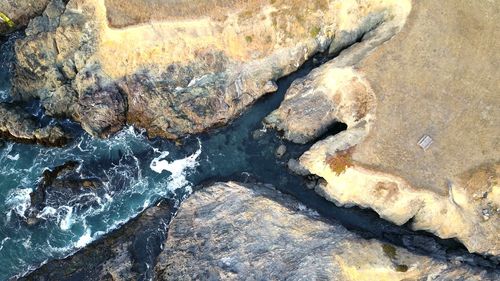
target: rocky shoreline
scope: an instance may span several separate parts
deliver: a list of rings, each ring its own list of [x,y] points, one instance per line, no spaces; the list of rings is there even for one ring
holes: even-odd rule
[[[71,137],[60,126],[56,125],[39,126],[38,122],[32,115],[25,111],[22,107],[5,103],[0,103],[0,138],[14,141],[22,143],[37,144],[48,146],[63,146],[68,143]]]
[[[225,21],[207,20],[201,15],[189,15],[191,25],[178,24],[185,32],[172,32],[169,25],[175,26],[177,22],[166,19],[149,26],[125,27],[121,29],[110,28],[106,15],[115,9],[115,3],[102,0],[72,1],[65,5],[62,1],[52,0],[42,15],[31,22],[26,31],[27,37],[16,44],[17,67],[14,82],[14,96],[19,99],[40,99],[48,115],[69,117],[80,123],[87,132],[95,136],[106,137],[120,130],[126,123],[145,129],[151,137],[158,136],[173,139],[227,124],[263,95],[276,90],[275,80],[293,72],[309,58],[322,51],[334,55],[370,32],[378,43],[388,39],[403,25],[410,7],[406,0],[398,4],[392,1],[370,1],[359,5],[352,3],[337,5],[314,1],[310,5],[307,17],[294,7],[302,1],[291,1],[292,8],[284,1],[274,1],[272,5],[258,4],[249,16],[235,8],[222,10]],[[346,13],[350,14],[349,22],[338,22]],[[214,42],[212,47],[199,39],[205,37]],[[183,46],[184,41],[192,45],[188,47]],[[239,30],[249,30],[246,35]]]
[[[104,280],[108,281],[127,280],[150,280],[153,273],[151,267],[155,262],[148,259],[156,256],[161,251],[160,247],[166,236],[167,227],[171,217],[175,211],[175,203],[164,200],[154,204],[139,215],[120,228],[88,246],[84,249],[62,260],[51,261],[43,265],[32,273],[17,280],[34,280],[38,281],[47,280]],[[143,256],[143,252],[148,252],[149,256]]]
[[[334,221],[325,219],[288,195],[282,194],[269,185],[228,182],[214,184],[201,188],[183,202],[171,222],[172,206],[165,203],[155,204],[138,217],[116,231],[66,259],[50,262],[20,280],[148,280],[147,276],[157,280],[248,280],[294,278],[324,278],[332,280],[392,280],[431,278],[438,280],[453,280],[460,278],[467,280],[495,280],[500,277],[500,270],[465,263],[469,256],[457,256],[448,260],[443,258],[445,254],[437,246],[433,255],[426,256],[374,239],[367,240],[349,231]],[[145,271],[133,263],[134,247],[141,246],[140,240],[153,241],[154,255],[148,266],[156,265],[153,271]],[[156,229],[160,226],[165,232],[155,233],[154,239],[147,238],[147,229]]]
[[[166,199],[152,206],[126,225],[67,258],[51,261],[19,280],[260,280],[264,279],[387,280],[496,280],[500,278],[498,266],[500,246],[499,130],[500,116],[494,109],[500,104],[497,93],[500,81],[493,78],[498,72],[497,35],[487,39],[484,34],[498,34],[499,11],[491,2],[446,1],[308,1],[232,1],[204,0],[194,6],[185,1],[134,0],[126,3],[112,0],[47,0],[0,4],[0,36],[26,26],[26,36],[16,41],[11,95],[14,103],[0,102],[0,150],[3,140],[58,148],[71,142],[71,136],[55,121],[44,125],[21,105],[38,100],[46,116],[75,121],[90,136],[107,139],[129,125],[145,131],[149,138],[177,140],[228,125],[265,95],[271,95],[278,89],[276,81],[297,71],[306,62],[319,55],[322,63],[304,77],[293,81],[279,107],[262,120],[263,128],[252,135],[255,141],[265,133],[278,133],[284,141],[274,153],[278,160],[288,153],[286,141],[310,149],[287,163],[289,170],[309,181],[308,187],[336,206],[369,208],[389,222],[432,233],[441,238],[459,240],[471,254],[452,254],[431,249],[425,254],[378,239],[367,239],[318,214],[266,184],[217,183],[201,188],[178,206]],[[63,201],[83,189],[100,189],[102,180],[82,177],[74,161],[46,171],[31,198],[31,207],[24,216],[29,224],[35,224],[51,189]],[[485,264],[475,264],[473,253],[485,257]],[[332,128],[346,129],[331,135]]]
[[[345,123],[348,130],[317,142],[300,159],[301,165],[312,173],[326,180],[327,184],[319,187],[316,192],[338,205],[355,205],[375,210],[382,217],[399,225],[411,221],[413,229],[430,231],[442,238],[455,238],[462,242],[470,251],[491,256],[498,256],[500,248],[499,232],[500,228],[499,173],[498,130],[495,125],[500,121],[500,115],[489,111],[488,103],[497,97],[498,81],[482,84],[483,90],[480,94],[475,93],[475,86],[459,88],[463,96],[456,100],[449,89],[455,89],[455,82],[469,81],[469,85],[481,84],[476,73],[467,72],[451,79],[442,76],[442,72],[453,71],[458,59],[463,66],[481,70],[488,67],[477,63],[499,55],[488,52],[490,41],[485,41],[484,51],[471,54],[460,46],[466,36],[481,36],[469,29],[449,33],[433,28],[439,23],[453,28],[455,22],[450,18],[460,18],[463,14],[452,12],[456,3],[441,2],[439,8],[423,9],[429,2],[416,5],[406,30],[369,56],[359,59],[359,53],[365,54],[361,45],[344,52],[337,58],[316,69],[289,89],[281,106],[265,119],[269,125],[283,131],[286,138],[299,144],[314,140],[335,122]],[[442,56],[428,55],[426,49],[457,48],[457,52]],[[447,38],[445,46],[437,41],[418,41],[424,35],[432,34],[437,38]],[[482,12],[485,6],[471,5],[468,9],[470,17]],[[495,29],[494,23],[485,18],[480,24],[485,29]],[[399,67],[416,64],[422,60],[423,53],[427,64],[400,70]],[[419,142],[430,139],[431,147],[420,147]],[[450,10],[448,15],[430,13],[429,11]],[[460,58],[472,56],[476,59],[464,61]],[[423,45],[417,50],[414,42]],[[434,63],[441,68],[429,68]],[[406,87],[402,92],[401,85]]]

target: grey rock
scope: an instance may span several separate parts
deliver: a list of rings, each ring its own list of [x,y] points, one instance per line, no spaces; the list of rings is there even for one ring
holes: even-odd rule
[[[262,129],[258,129],[254,131],[253,130],[252,137],[255,140],[261,139],[265,134],[265,131],[261,130]]]
[[[19,280],[47,281],[54,280],[64,281],[77,280],[123,281],[130,280],[150,280],[152,275],[151,271],[154,260],[149,259],[156,257],[160,251],[160,247],[165,238],[167,225],[174,209],[172,202],[162,201],[150,207],[138,216],[117,230],[105,236],[69,257],[59,260],[50,261],[31,273]],[[144,256],[144,251],[151,255]]]
[[[294,159],[290,159],[287,163],[287,165],[288,169],[297,175],[304,176],[310,175],[310,173],[306,168],[302,166],[298,160]]]
[[[287,150],[286,146],[284,145],[280,145],[277,149],[275,153],[276,157],[279,158],[283,157]]]
[[[171,223],[163,251],[160,255],[155,268],[156,280],[357,280],[362,277],[368,280],[401,280],[406,278],[423,279],[438,277],[439,280],[452,280],[456,278],[462,278],[470,280],[493,280],[500,276],[498,270],[487,271],[461,264],[449,263],[424,256],[417,255],[400,248],[374,240],[366,240],[348,231],[337,223],[321,219],[318,214],[308,209],[289,196],[262,185],[244,186],[233,182],[216,184],[196,192],[182,204],[176,216]]]

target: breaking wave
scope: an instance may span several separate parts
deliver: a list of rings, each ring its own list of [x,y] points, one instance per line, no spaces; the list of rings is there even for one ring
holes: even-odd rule
[[[108,140],[98,140],[83,134],[67,148],[44,148],[37,146],[10,143],[0,149],[0,203],[0,224],[4,226],[0,231],[0,260],[3,264],[4,270],[0,271],[0,281],[17,274],[22,275],[34,269],[50,259],[64,257],[71,254],[127,222],[161,197],[182,198],[191,192],[191,183],[188,178],[191,172],[199,165],[198,160],[202,152],[201,141],[198,139],[198,148],[195,152],[185,155],[173,144],[166,142],[152,142],[141,132],[129,127]],[[31,206],[31,193],[37,185],[43,170],[61,165],[70,160],[78,160],[81,164],[77,172],[83,177],[92,177],[101,179],[104,185],[97,191],[84,191],[69,199],[59,200],[57,196],[46,196],[46,206],[36,215],[37,223],[27,228],[25,215]]]

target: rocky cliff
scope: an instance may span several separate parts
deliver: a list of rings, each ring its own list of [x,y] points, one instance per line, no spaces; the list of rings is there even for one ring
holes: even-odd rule
[[[464,264],[445,262],[412,253],[404,249],[374,240],[366,240],[348,231],[343,227],[334,222],[321,219],[318,214],[308,209],[289,196],[280,193],[267,186],[254,185],[247,187],[233,182],[216,184],[195,193],[182,204],[168,231],[168,237],[156,266],[157,280],[342,280],[420,280],[425,279],[452,280],[460,278],[470,280],[492,280],[499,277],[498,272],[481,272]]]
[[[184,202],[171,222],[172,206],[165,202],[151,207],[138,217],[120,229],[66,259],[50,262],[20,280],[151,280],[240,280],[435,280],[498,280],[500,272],[492,268],[471,266],[463,262],[470,257],[459,256],[449,259],[443,255],[443,250],[436,248],[436,257],[424,256],[390,244],[372,239],[368,240],[347,230],[335,221],[326,220],[291,197],[280,193],[271,186],[258,184],[246,185],[231,182],[214,184],[196,192]],[[145,259],[140,253],[148,252],[147,257],[159,257],[155,260]],[[428,247],[431,253],[433,247]]]
[[[173,139],[228,123],[261,96],[276,90],[275,80],[294,71],[308,59],[319,53],[334,55],[370,31],[379,30],[392,34],[403,24],[411,6],[409,1],[329,1],[321,0],[305,2],[301,1],[198,1],[195,5],[188,1],[174,1],[138,0],[126,2],[103,0],[70,0],[66,6],[61,0],[52,0],[42,16],[32,21],[26,32],[27,37],[16,44],[17,64],[15,81],[15,96],[20,99],[40,99],[48,114],[70,117],[81,123],[83,128],[92,135],[105,137],[117,131],[126,123],[146,129],[150,136],[160,136]]]
[[[316,140],[335,122],[345,123],[348,130],[318,142],[300,158],[300,163],[312,173],[325,179],[329,184],[317,187],[317,192],[339,205],[356,205],[373,209],[386,219],[398,224],[410,222],[415,229],[430,231],[443,238],[458,238],[470,251],[495,256],[500,255],[500,188],[498,184],[500,153],[498,149],[500,113],[494,109],[500,105],[498,93],[499,85],[497,64],[500,58],[495,46],[499,45],[498,26],[499,6],[492,2],[446,1],[418,1],[413,7],[406,27],[390,41],[371,52],[367,52],[374,37],[370,35],[340,54],[337,58],[315,70],[308,76],[292,85],[279,109],[266,118],[268,125],[284,132],[284,137],[294,142],[303,143]]]

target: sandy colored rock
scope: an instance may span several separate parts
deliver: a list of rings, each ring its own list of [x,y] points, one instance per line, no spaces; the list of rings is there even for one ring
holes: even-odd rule
[[[322,51],[334,54],[366,33],[390,22],[402,22],[409,12],[411,2],[390,0],[378,1],[288,1],[276,0],[231,1],[205,0],[201,2],[144,0],[125,1],[103,0],[70,0],[66,6],[61,0],[52,0],[42,17],[35,19],[27,30],[27,38],[19,42],[16,47],[17,63],[14,95],[21,99],[39,98],[49,114],[70,117],[80,122],[85,130],[96,136],[105,137],[117,131],[126,123],[145,128],[150,136],[160,136],[173,139],[226,124],[238,116],[257,99],[276,90],[276,80],[296,70],[308,59]]]
[[[323,220],[314,212],[308,209],[289,196],[282,194],[267,186],[255,185],[245,187],[233,182],[215,184],[195,193],[182,204],[176,216],[171,223],[163,252],[159,256],[156,267],[156,280],[355,280],[490,280],[500,277],[496,270],[482,270],[459,263],[445,262],[412,253],[404,249],[374,240],[365,240],[349,232],[337,223]]]
[[[348,67],[338,69],[329,63],[314,70],[305,78],[295,81],[287,92],[284,100],[278,109],[271,113],[265,120],[268,125],[284,133],[285,138],[301,145],[316,139],[327,132],[329,128],[339,122],[345,123],[350,128],[358,126],[368,126],[374,117],[375,109],[375,96],[369,84],[361,74]]]
[[[498,71],[499,56],[497,50],[500,10],[494,1],[473,2],[465,1],[417,1],[414,5],[406,26],[392,39],[375,50],[367,51],[366,44],[375,37],[370,36],[340,54],[337,58],[314,71],[302,81],[293,85],[282,105],[271,117],[285,122],[276,122],[278,128],[285,131],[285,137],[297,135],[311,139],[332,122],[341,121],[348,125],[348,130],[317,143],[299,159],[310,172],[326,179],[328,185],[320,186],[317,191],[328,199],[342,205],[357,205],[375,210],[384,218],[401,225],[411,220],[414,228],[432,232],[443,238],[458,238],[470,251],[490,255],[500,255],[500,236],[499,163],[500,113],[496,110],[500,105]],[[338,70],[350,68],[365,86],[360,92],[357,81],[342,78]],[[368,108],[364,115],[372,117],[355,123],[360,108]],[[374,105],[367,107],[366,96],[372,91],[374,95]],[[432,141],[429,147],[422,147],[417,144],[425,137]],[[328,81],[336,81],[337,88],[347,84],[343,92],[328,85]],[[330,107],[304,107],[328,103]],[[351,99],[343,99],[341,93],[350,93]],[[310,126],[311,119],[316,119],[320,124]],[[345,112],[335,112],[342,107]]]

